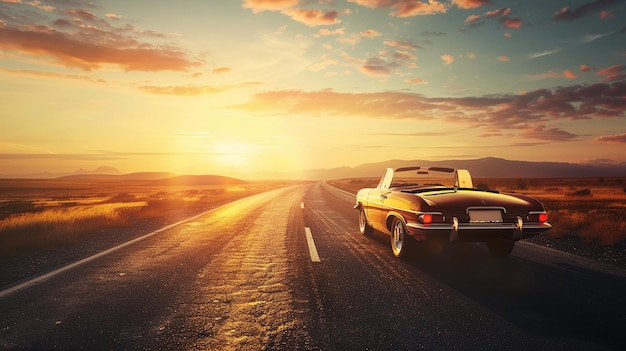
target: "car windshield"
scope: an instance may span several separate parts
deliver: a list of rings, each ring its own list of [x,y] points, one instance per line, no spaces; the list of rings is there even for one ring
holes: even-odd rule
[[[455,181],[455,174],[453,169],[432,167],[431,168],[415,167],[408,168],[400,168],[395,171],[391,187],[430,187],[441,186],[449,188],[454,187]]]

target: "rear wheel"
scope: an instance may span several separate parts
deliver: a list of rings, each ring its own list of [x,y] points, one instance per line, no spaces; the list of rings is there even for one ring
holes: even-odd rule
[[[407,233],[406,228],[403,221],[398,218],[394,218],[392,223],[391,240],[391,246],[394,256],[399,257],[405,258],[409,256],[411,249],[411,239]]]
[[[368,236],[372,234],[373,233],[373,229],[369,224],[366,217],[364,210],[361,208],[359,208],[359,230],[362,235]]]
[[[487,242],[487,246],[490,253],[493,257],[499,258],[503,258],[509,256],[512,252],[514,248],[515,243],[513,240],[501,239],[493,239],[488,241]]]

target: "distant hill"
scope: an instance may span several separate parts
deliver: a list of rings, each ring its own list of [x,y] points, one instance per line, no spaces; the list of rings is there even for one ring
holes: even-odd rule
[[[57,179],[74,180],[159,180],[176,176],[176,174],[167,172],[136,172],[138,173],[122,174],[81,174],[69,175],[55,178]]]
[[[98,176],[119,175],[122,173],[115,168],[111,167],[103,167],[98,168],[91,171],[82,169],[79,169],[73,172],[57,173],[46,172],[27,174],[12,175],[8,175],[0,174],[0,178],[9,178],[32,179],[52,179],[65,177],[72,176]]]
[[[161,184],[184,185],[195,185],[240,184],[245,182],[239,179],[272,179],[295,180],[326,180],[365,177],[380,177],[387,167],[395,168],[409,166],[435,167],[433,166],[468,169],[474,178],[562,178],[585,177],[626,177],[626,163],[615,164],[607,163],[579,164],[559,162],[543,162],[517,161],[491,157],[470,160],[453,160],[439,161],[417,160],[391,160],[364,164],[354,167],[342,167],[327,169],[311,169],[292,172],[255,172],[253,177],[249,174],[230,174],[230,177],[211,175],[178,175],[166,172],[142,172],[126,174],[121,174],[117,169],[108,167],[101,167],[92,171],[79,170],[69,174],[58,174],[44,173],[15,176],[6,176],[0,175],[0,178],[48,179],[57,178],[61,179],[90,180],[138,180],[157,181]]]
[[[80,169],[72,173],[71,175],[88,175],[105,174],[118,175],[121,173],[118,169],[111,167],[102,166],[92,171],[84,170],[85,169]]]
[[[211,175],[186,175],[184,176],[177,176],[160,180],[154,183],[156,185],[191,185],[195,186],[202,185],[229,185],[242,184],[246,183],[245,181],[233,178],[223,176]]]

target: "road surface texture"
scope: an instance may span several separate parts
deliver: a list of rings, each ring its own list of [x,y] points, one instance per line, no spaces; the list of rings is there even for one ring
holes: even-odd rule
[[[456,244],[439,253],[424,253],[405,261],[392,256],[388,237],[379,232],[368,238],[359,234],[352,196],[321,182],[269,191],[227,204],[172,226],[140,236],[138,240],[68,266],[55,267],[47,274],[0,287],[0,349],[15,350],[420,350],[619,350],[626,346],[626,270],[538,246],[520,243],[509,258],[501,260],[492,259],[482,244]]]

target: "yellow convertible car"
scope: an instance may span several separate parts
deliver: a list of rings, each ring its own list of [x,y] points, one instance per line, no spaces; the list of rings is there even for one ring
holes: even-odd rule
[[[397,257],[402,257],[411,253],[416,242],[430,240],[440,240],[452,242],[486,242],[489,252],[496,257],[505,257],[511,253],[516,241],[534,236],[550,229],[545,208],[537,199],[521,194],[478,189],[473,187],[471,175],[467,170],[436,167],[425,168],[419,167],[408,167],[396,169],[388,168],[375,188],[364,188],[357,193],[355,209],[359,210],[359,229],[362,234],[367,235],[376,230],[390,235],[392,252]]]

